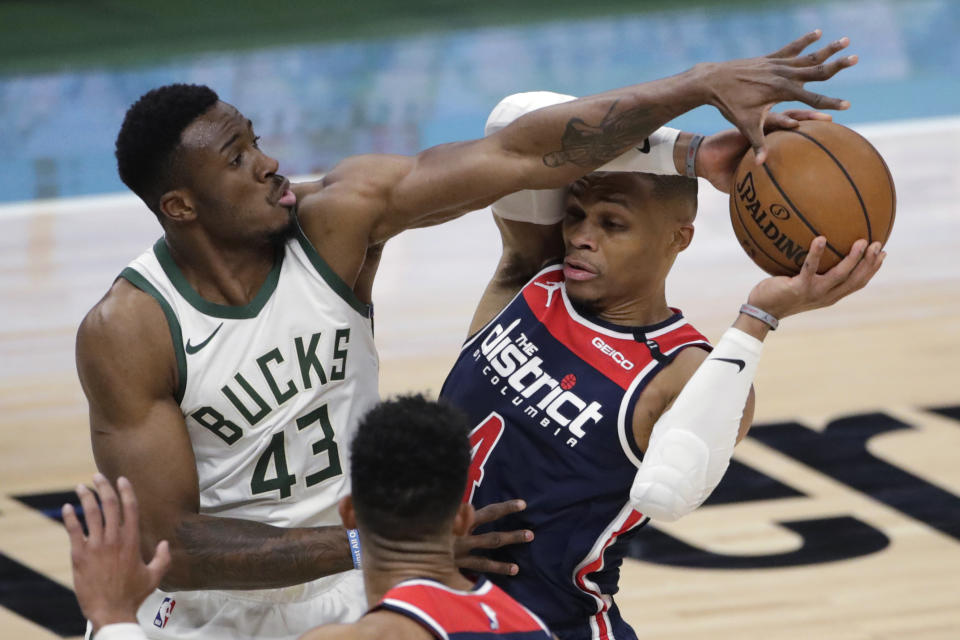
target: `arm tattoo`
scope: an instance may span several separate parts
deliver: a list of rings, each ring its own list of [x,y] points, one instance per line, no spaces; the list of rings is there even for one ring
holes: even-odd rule
[[[633,142],[642,140],[657,126],[652,109],[646,106],[639,106],[614,115],[614,110],[620,101],[616,99],[600,122],[593,126],[578,118],[572,118],[568,121],[564,132],[561,137],[561,149],[543,155],[543,163],[548,167],[554,168],[569,164],[584,167],[599,166],[615,158],[625,151]]]
[[[257,589],[278,587],[305,582],[321,576],[349,569],[353,566],[346,538],[341,527],[329,527],[313,530],[280,528],[256,522],[229,518],[207,518],[198,522],[183,522],[178,529],[176,537],[188,565],[188,580],[197,588]]]

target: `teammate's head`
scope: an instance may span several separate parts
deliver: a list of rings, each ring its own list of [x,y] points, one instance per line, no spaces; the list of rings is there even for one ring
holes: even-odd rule
[[[661,288],[678,253],[688,246],[693,236],[693,224],[697,209],[697,180],[683,177],[624,172],[597,172],[580,179],[571,186],[566,198],[566,214],[562,225],[565,248],[566,288],[572,299],[597,313],[629,302],[639,295],[654,294]]]
[[[427,400],[422,395],[409,395],[383,402],[374,407],[361,421],[351,445],[352,505],[359,527],[386,539],[407,540],[450,534],[452,523],[460,510],[470,461],[469,430],[466,417],[450,405]]]
[[[232,106],[220,101],[214,90],[202,85],[172,84],[149,91],[128,109],[116,141],[116,153],[119,174],[124,183],[142,199],[168,230],[174,225],[198,225],[213,235],[240,237],[261,237],[280,232],[289,224],[289,212],[279,205],[284,179],[276,174],[277,162],[259,150],[251,123]]]

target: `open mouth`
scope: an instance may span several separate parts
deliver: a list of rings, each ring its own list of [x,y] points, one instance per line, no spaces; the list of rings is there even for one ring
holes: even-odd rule
[[[563,265],[563,270],[565,278],[569,280],[583,281],[592,279],[598,276],[597,270],[591,265],[585,262],[576,259],[566,258]]]

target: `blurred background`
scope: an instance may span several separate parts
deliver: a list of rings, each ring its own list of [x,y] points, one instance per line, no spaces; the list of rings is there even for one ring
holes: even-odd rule
[[[834,119],[863,133],[884,154],[897,184],[899,207],[885,268],[868,289],[831,310],[792,319],[770,340],[758,380],[759,422],[713,502],[677,525],[648,527],[635,541],[618,601],[644,637],[697,638],[705,633],[790,638],[960,637],[960,473],[955,452],[960,450],[960,215],[960,3],[954,0],[750,1],[532,1],[354,0],[350,2],[20,1],[0,1],[0,564],[0,637],[42,638],[78,635],[64,534],[55,520],[57,506],[93,472],[84,402],[73,367],[73,341],[77,325],[123,267],[161,234],[154,218],[117,178],[112,146],[127,107],[148,89],[172,82],[206,83],[253,121],[263,147],[289,176],[322,173],[350,154],[375,152],[410,154],[434,144],[480,136],[488,112],[505,94],[547,89],[581,95],[676,74],[699,62],[767,54],[813,28],[824,29],[823,43],[848,35],[861,63],[813,90],[848,99],[853,105]],[[488,213],[480,212],[441,227],[405,233],[388,244],[375,291],[382,393],[439,389],[498,256],[500,243]],[[742,254],[729,228],[725,198],[703,181],[696,239],[669,279],[669,299],[709,336],[717,338],[752,285],[764,275]],[[728,126],[714,109],[703,107],[680,117],[672,126],[709,134]]]

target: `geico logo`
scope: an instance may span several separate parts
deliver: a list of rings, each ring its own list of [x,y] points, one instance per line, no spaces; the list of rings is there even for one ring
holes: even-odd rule
[[[622,353],[616,350],[611,346],[607,344],[599,337],[594,337],[592,341],[593,345],[605,354],[609,356],[619,365],[626,370],[630,370],[634,368],[634,363],[626,359]]]
[[[505,329],[500,325],[494,327],[481,345],[480,350],[496,374],[490,381],[496,385],[502,378],[523,398],[533,402],[533,396],[539,392],[544,393],[536,402],[535,407],[546,412],[549,417],[561,425],[566,426],[578,437],[585,435],[581,427],[588,421],[599,422],[602,418],[601,403],[595,401],[588,403],[571,391],[562,387],[559,380],[546,373],[541,366],[545,361],[539,356],[531,357],[525,354],[518,345],[511,341],[510,332],[519,324],[518,319]]]

